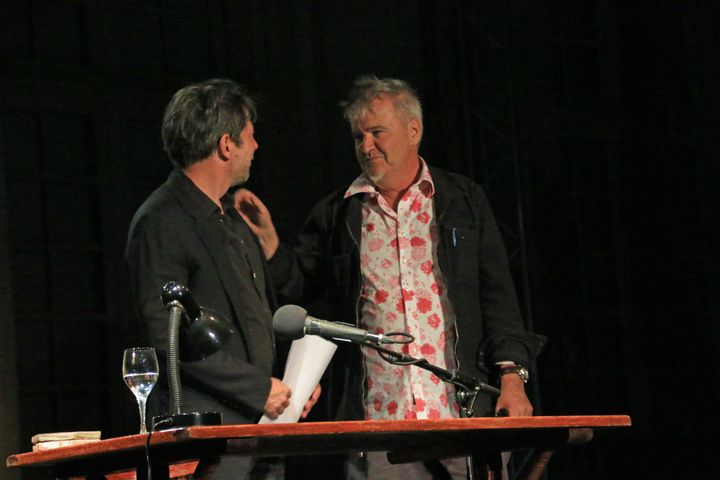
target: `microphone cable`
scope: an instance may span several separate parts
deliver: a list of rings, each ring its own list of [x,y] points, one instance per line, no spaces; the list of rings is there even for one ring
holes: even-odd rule
[[[401,352],[397,352],[366,341],[359,344],[368,347],[376,351],[381,358],[390,364],[403,366],[404,365],[414,365],[426,361],[423,359],[416,359]],[[392,344],[396,345],[401,344],[403,345],[412,343],[415,339],[413,335],[405,332],[391,332],[386,334],[382,334],[386,337],[394,337]]]

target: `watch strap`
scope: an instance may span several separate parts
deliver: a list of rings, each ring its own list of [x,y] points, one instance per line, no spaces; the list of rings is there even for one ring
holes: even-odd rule
[[[529,379],[529,374],[528,370],[521,366],[518,365],[514,366],[509,366],[500,368],[499,375],[502,376],[508,374],[517,374],[521,378],[524,383],[527,383]]]

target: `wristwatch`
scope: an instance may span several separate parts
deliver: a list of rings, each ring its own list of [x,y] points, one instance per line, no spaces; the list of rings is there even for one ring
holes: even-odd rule
[[[503,377],[501,376],[508,374],[516,374],[522,379],[523,383],[527,383],[529,379],[529,374],[528,370],[520,365],[501,367],[499,372],[499,376]]]

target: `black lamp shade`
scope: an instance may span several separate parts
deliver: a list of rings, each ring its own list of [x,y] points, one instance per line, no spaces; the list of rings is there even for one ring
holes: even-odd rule
[[[180,360],[184,362],[192,362],[202,360],[220,350],[230,339],[235,332],[232,324],[217,312],[206,307],[201,307],[201,313],[199,317],[187,323],[181,325],[179,333]]]

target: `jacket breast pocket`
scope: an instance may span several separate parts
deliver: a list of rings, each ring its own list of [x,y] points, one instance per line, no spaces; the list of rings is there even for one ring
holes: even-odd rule
[[[464,227],[448,226],[446,225],[441,228],[442,242],[441,267],[444,271],[451,281],[470,280],[477,279],[478,273],[479,235],[478,230]]]

